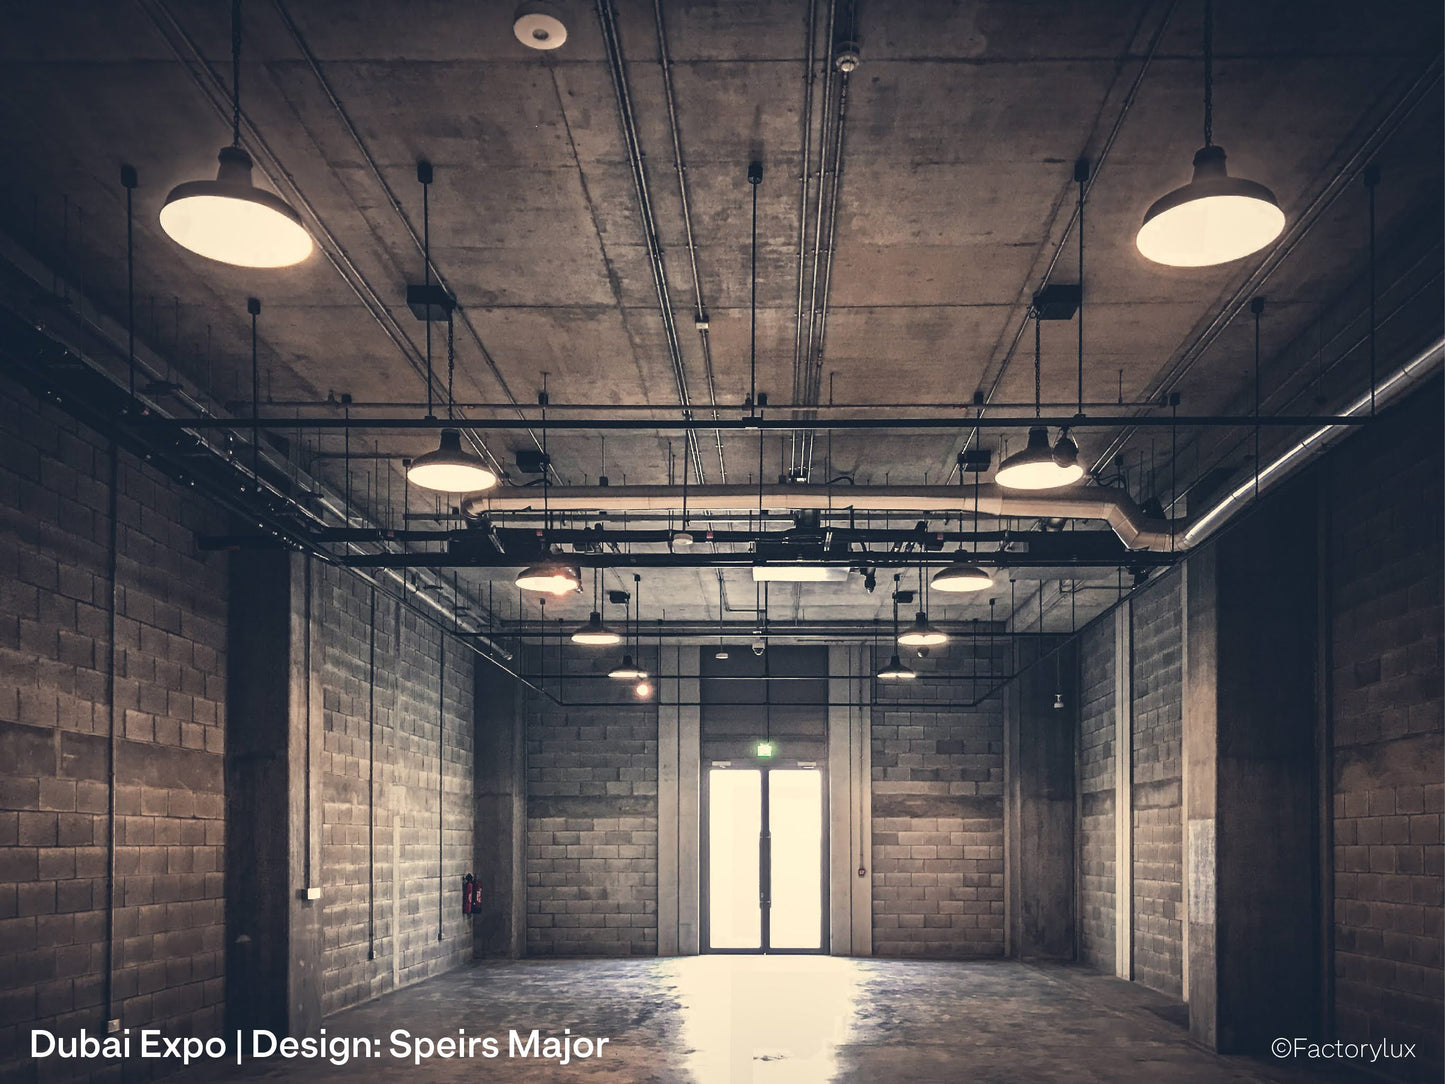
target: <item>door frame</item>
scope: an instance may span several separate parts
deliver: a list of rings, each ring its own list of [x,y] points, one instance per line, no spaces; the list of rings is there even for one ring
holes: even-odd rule
[[[826,766],[817,761],[787,760],[777,761],[746,758],[737,760],[714,760],[701,764],[699,833],[700,879],[700,954],[759,955],[830,955],[831,927],[829,908],[830,853],[829,842],[829,796]],[[710,873],[711,771],[716,770],[757,770],[761,772],[762,823],[771,838],[768,773],[773,769],[814,771],[818,774],[820,785],[820,919],[819,948],[773,948],[769,946],[771,900],[768,910],[761,907],[760,946],[756,948],[712,948],[710,942]]]

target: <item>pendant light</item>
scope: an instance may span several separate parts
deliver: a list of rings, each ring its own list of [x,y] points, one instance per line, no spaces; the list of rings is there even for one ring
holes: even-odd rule
[[[407,468],[408,481],[429,491],[452,494],[470,493],[493,488],[499,479],[481,457],[462,447],[460,430],[453,428],[441,430],[438,448],[413,459]],[[429,187],[434,175],[430,163],[423,160],[417,163],[418,179],[423,188],[424,239],[423,244],[425,288],[429,293],[431,285],[431,264],[429,250]],[[455,363],[454,327],[454,302],[449,293],[444,295],[447,323],[448,368],[447,405],[449,419],[454,419],[455,406],[454,387]],[[434,418],[432,361],[431,302],[428,296],[427,304],[425,349],[428,419]]]
[[[916,676],[915,672],[902,663],[899,655],[895,649],[886,665],[875,674],[878,680],[892,682],[913,680]],[[897,583],[900,577],[895,575],[895,589],[893,597],[893,633],[896,642],[899,634],[898,617]],[[875,658],[878,650],[876,622],[875,618]]]
[[[684,473],[682,489],[681,529],[671,534],[671,542],[674,547],[686,548],[692,546],[695,540],[693,535],[688,529],[688,504],[689,456],[685,450],[683,465]]]
[[[572,633],[571,638],[572,642],[588,646],[614,646],[622,641],[622,636],[604,624],[601,614],[601,603],[598,591],[599,577],[598,570],[594,568],[594,608],[585,624]]]
[[[241,37],[240,0],[232,0],[232,145],[221,149],[216,179],[181,183],[168,194],[159,215],[160,226],[172,240],[194,253],[229,265],[256,268],[287,267],[298,263],[310,256],[315,244],[296,211],[278,195],[255,187],[252,181],[252,159],[240,145],[240,110],[239,85]]]
[[[1160,198],[1148,210],[1135,240],[1140,253],[1153,262],[1175,267],[1204,267],[1226,263],[1254,253],[1274,241],[1284,229],[1285,217],[1271,189],[1253,181],[1227,176],[1225,150],[1213,143],[1213,0],[1204,0],[1204,145],[1194,156],[1192,181]]]
[[[547,557],[523,570],[515,579],[515,585],[523,590],[561,596],[580,590],[581,586],[580,572],[577,567],[569,564],[555,554],[549,553]]]
[[[950,593],[968,593],[989,589],[992,585],[992,579],[988,572],[971,562],[956,561],[932,577],[931,588]],[[973,526],[974,539],[972,556],[976,558],[979,508],[979,477],[975,471]],[[966,556],[960,546],[958,557]],[[960,514],[960,529],[962,525],[962,518]]]
[[[1055,458],[1055,450],[1050,444],[1048,428],[1042,424],[1030,428],[1027,447],[1003,460],[995,477],[997,484],[1006,488],[1033,491],[1054,489],[1077,482],[1084,476],[1084,470],[1077,460],[1077,447],[1070,437],[1066,445],[1061,437],[1063,463]],[[1041,335],[1039,310],[1034,306],[1033,313],[1035,328],[1035,379],[1036,417],[1041,417]],[[1071,447],[1073,456],[1071,462],[1067,455]]]
[[[928,648],[946,643],[948,639],[947,634],[932,625],[927,618],[926,609],[920,608],[912,625],[897,636],[897,643],[907,647]],[[920,563],[919,574],[920,600],[925,606],[923,568]]]
[[[637,665],[631,652],[626,650],[620,664],[611,669],[608,674],[609,679],[644,683],[648,676],[647,672]],[[640,577],[634,575],[634,595],[628,600],[629,610],[628,615],[624,619],[626,628],[634,623],[630,616],[632,603],[636,598],[637,592],[640,585]]]

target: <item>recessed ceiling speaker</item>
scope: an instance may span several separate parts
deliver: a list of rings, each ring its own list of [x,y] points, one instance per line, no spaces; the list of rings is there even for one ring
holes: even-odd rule
[[[547,51],[559,48],[567,40],[567,30],[562,18],[561,6],[548,0],[525,0],[517,7],[514,18],[514,34],[523,45],[536,50]]]

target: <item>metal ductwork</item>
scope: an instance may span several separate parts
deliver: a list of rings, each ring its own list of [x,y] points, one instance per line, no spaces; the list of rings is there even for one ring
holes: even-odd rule
[[[694,512],[813,511],[841,513],[898,511],[953,516],[974,507],[975,493],[973,486],[828,486],[801,484],[758,485],[708,485],[688,488],[687,509]],[[990,483],[978,486],[977,503],[981,515],[1030,519],[1082,519],[1106,521],[1128,548],[1172,552],[1189,524],[1147,517],[1124,491],[1111,488],[1083,487],[1057,494],[1020,493]],[[680,486],[609,486],[605,487],[552,487],[546,498],[552,512],[683,511],[683,493]],[[508,489],[466,497],[461,505],[464,514],[477,519],[493,513],[540,510],[542,502],[539,490]]]
[[[1193,547],[1253,498],[1257,482],[1253,474],[1206,512],[1193,517],[1170,520],[1147,516],[1125,491],[1113,488],[1085,486],[1054,493],[1021,493],[990,483],[977,487],[977,508],[982,515],[1026,519],[1075,519],[1104,521],[1128,549],[1173,553]],[[909,512],[951,516],[973,509],[976,494],[973,486],[823,486],[803,484],[707,485],[689,488],[686,507],[691,511],[732,513],[817,511],[834,513]],[[683,490],[675,486],[623,486],[619,487],[552,487],[547,496],[548,507],[554,512],[682,512]],[[1363,417],[1401,398],[1437,370],[1445,356],[1445,339],[1438,339],[1339,411],[1340,417]],[[1258,490],[1279,482],[1334,443],[1347,428],[1343,425],[1324,425],[1295,442],[1259,470]],[[469,518],[542,510],[540,492],[511,488],[466,497],[460,505]]]

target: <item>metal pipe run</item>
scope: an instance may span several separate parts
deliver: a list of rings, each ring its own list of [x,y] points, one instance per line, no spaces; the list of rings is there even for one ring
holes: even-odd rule
[[[1117,428],[1124,426],[1169,428],[1228,427],[1293,427],[1365,424],[1369,418],[1344,415],[1278,415],[1256,418],[1252,415],[1192,415],[1140,417],[1111,415],[1090,417],[1071,414],[1039,417],[994,417],[982,422],[960,417],[836,418],[822,423],[756,416],[712,420],[689,417],[667,419],[607,418],[589,419],[437,418],[392,416],[375,418],[336,416],[288,417],[263,417],[257,420],[259,427],[297,431],[361,429],[366,430],[436,430],[445,429],[505,431],[524,429],[594,432],[598,431],[685,432],[714,428],[733,431],[801,431],[819,428],[836,431],[859,430],[898,430],[1027,429],[1039,426],[1075,429]],[[135,427],[213,429],[244,428],[252,422],[213,417],[188,419],[149,417],[132,419]]]

